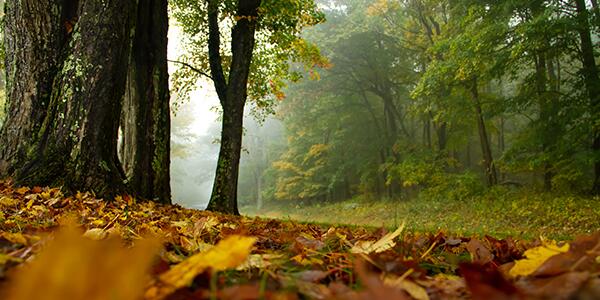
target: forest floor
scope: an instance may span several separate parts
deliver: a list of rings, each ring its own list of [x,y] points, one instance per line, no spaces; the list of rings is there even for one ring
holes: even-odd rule
[[[600,232],[580,236],[568,242],[556,242],[549,239],[521,240],[509,238],[499,239],[489,236],[458,236],[440,231],[426,232],[409,231],[401,223],[394,229],[302,223],[269,219],[229,216],[136,200],[125,195],[109,202],[96,199],[87,192],[65,197],[58,188],[13,188],[10,184],[0,181],[0,299],[420,299],[600,299]]]
[[[434,197],[392,201],[388,200],[376,201],[359,198],[339,202],[319,204],[307,204],[285,202],[267,205],[258,211],[254,206],[246,206],[241,208],[242,213],[249,216],[260,216],[285,220],[293,220],[307,222],[342,224],[362,226],[394,228],[403,222],[407,223],[407,230],[425,233],[443,230],[458,236],[479,236],[490,235],[501,238],[512,237],[527,239],[535,239],[541,236],[556,239],[571,239],[580,234],[588,234],[600,229],[600,197],[589,197],[548,193],[531,190],[504,191],[460,199]]]

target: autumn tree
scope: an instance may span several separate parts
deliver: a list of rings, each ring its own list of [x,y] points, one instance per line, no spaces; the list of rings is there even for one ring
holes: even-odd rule
[[[221,103],[222,113],[222,124],[221,145],[213,190],[208,208],[210,210],[239,215],[237,204],[237,187],[243,131],[243,122],[244,110],[248,98],[252,99],[256,108],[269,110],[274,103],[275,99],[283,97],[281,90],[287,80],[296,81],[299,76],[297,72],[290,71],[288,63],[292,61],[300,62],[310,67],[324,63],[317,49],[300,38],[302,28],[319,23],[324,18],[317,11],[313,1],[276,0],[224,1],[212,0],[202,1],[174,0],[175,14],[189,39],[188,47],[192,50],[180,62],[184,69],[179,75],[185,85],[194,85],[201,76],[208,77],[212,82]],[[224,40],[226,33],[230,33],[230,38]],[[230,47],[225,46],[229,39]]]

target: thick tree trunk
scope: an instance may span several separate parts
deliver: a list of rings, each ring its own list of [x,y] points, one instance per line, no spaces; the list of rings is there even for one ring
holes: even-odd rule
[[[477,84],[477,80],[474,80],[471,87],[471,94],[474,102],[476,115],[477,119],[478,131],[480,139],[481,148],[484,161],[484,166],[487,182],[489,186],[493,186],[497,184],[497,176],[490,145],[482,111]]]
[[[208,9],[209,29],[209,52],[212,77],[223,109],[223,124],[220,151],[212,194],[207,209],[230,214],[239,214],[237,203],[237,187],[239,171],[239,163],[242,143],[244,106],[247,98],[247,88],[248,80],[255,42],[256,21],[261,0],[238,1],[237,15],[241,16],[232,30],[232,40],[231,44],[232,60],[229,72],[229,80],[225,81],[220,54],[220,43],[218,19],[218,1],[210,0]]]
[[[590,113],[592,117],[593,126],[592,131],[592,150],[594,154],[595,160],[594,164],[595,178],[592,189],[592,192],[597,195],[600,194],[600,126],[597,120],[600,115],[600,78],[594,55],[594,50],[590,30],[590,26],[588,21],[589,13],[585,5],[585,0],[575,0],[579,22],[578,31],[581,43],[581,51],[583,66],[582,72],[590,103]]]
[[[121,105],[127,74],[127,63],[130,28],[130,19],[134,3],[130,1],[99,1],[87,0],[79,3],[78,13],[73,20],[78,22],[71,31],[68,25],[69,43],[61,55],[64,59],[55,76],[46,116],[38,134],[34,147],[28,152],[27,163],[16,171],[16,180],[18,184],[63,186],[73,191],[78,190],[92,191],[101,197],[110,197],[125,190],[124,175],[117,157],[117,135]]]
[[[168,22],[167,0],[141,0],[138,5],[136,20],[129,65],[127,86],[123,103],[123,110],[121,126],[123,134],[123,141],[121,151],[121,157],[129,185],[135,194],[144,198],[165,203],[171,203],[170,186],[170,117],[167,60],[167,44]]]
[[[6,52],[6,107],[7,117],[0,132],[0,177],[12,176],[15,169],[23,164],[32,144],[32,139],[36,134],[45,116],[52,91],[52,84],[60,63],[61,50],[67,38],[67,29],[64,24],[71,18],[72,11],[65,3],[58,4],[54,1],[46,0],[28,0],[26,1],[9,1],[5,4],[4,33],[4,44]]]

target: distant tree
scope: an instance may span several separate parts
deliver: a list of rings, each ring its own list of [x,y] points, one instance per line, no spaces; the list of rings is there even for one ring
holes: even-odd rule
[[[576,0],[577,31],[580,38],[580,57],[583,67],[581,71],[589,99],[590,113],[592,117],[592,149],[594,157],[594,165],[595,177],[592,189],[592,192],[597,195],[600,194],[600,122],[598,121],[600,118],[600,77],[594,53],[594,47],[591,36],[591,27],[589,21],[591,15],[587,8],[584,0]],[[595,3],[594,8],[598,19],[598,8]]]

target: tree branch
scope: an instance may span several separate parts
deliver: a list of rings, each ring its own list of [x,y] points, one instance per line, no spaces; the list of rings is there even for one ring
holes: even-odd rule
[[[199,74],[204,76],[212,80],[214,80],[213,77],[197,68],[185,62],[174,60],[169,60],[169,59],[166,61],[173,63],[179,64],[184,66]]]
[[[222,105],[224,105],[226,100],[227,82],[224,75],[220,50],[220,33],[218,17],[219,13],[219,1],[213,0],[208,0],[208,16],[209,38],[208,43],[209,57],[209,61],[212,77],[216,91],[218,95]]]

